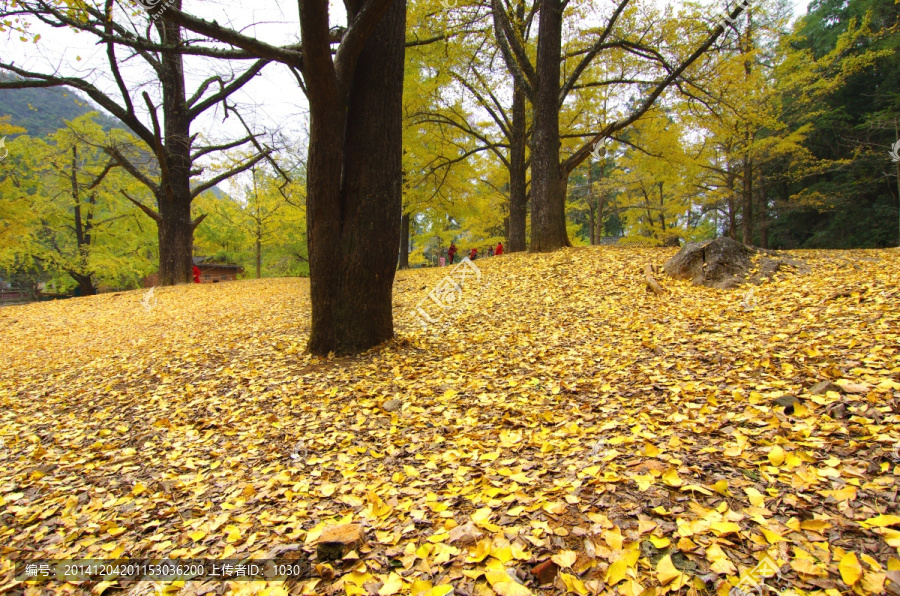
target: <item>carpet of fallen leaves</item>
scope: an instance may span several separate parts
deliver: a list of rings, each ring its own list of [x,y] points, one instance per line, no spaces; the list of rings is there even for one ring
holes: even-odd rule
[[[139,594],[143,583],[22,584],[15,581],[10,559],[147,557],[260,558],[288,545],[300,545],[315,567],[309,577],[280,583],[169,584],[166,594],[449,594],[611,594],[725,594],[767,554],[780,566],[780,575],[766,580],[767,587],[782,594],[897,594],[900,581],[900,251],[795,252],[811,266],[807,274],[785,272],[753,290],[720,291],[662,278],[665,296],[645,291],[642,267],[674,254],[670,249],[598,247],[478,260],[482,279],[463,287],[463,304],[443,327],[423,329],[410,314],[448,269],[400,271],[395,286],[396,339],[357,358],[315,358],[303,353],[308,334],[308,280],[280,279],[158,288],[151,303],[143,290],[0,309],[0,592]],[[337,563],[315,561],[315,541],[326,525],[362,524],[369,542]],[[531,571],[546,560],[545,585]],[[822,380],[834,383],[819,395],[809,390]]]

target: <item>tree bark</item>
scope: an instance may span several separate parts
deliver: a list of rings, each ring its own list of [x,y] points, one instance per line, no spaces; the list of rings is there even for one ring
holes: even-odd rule
[[[507,251],[511,253],[526,250],[526,227],[527,209],[525,144],[526,132],[526,97],[521,85],[517,84],[514,90],[512,110],[510,158],[509,174],[510,178],[510,205],[509,226]]]
[[[749,155],[746,155],[744,160],[743,169],[742,208],[742,219],[741,223],[742,235],[742,242],[749,246],[753,244],[753,198],[752,175],[752,160]]]
[[[405,0],[394,0],[366,41],[351,76],[348,94],[344,96],[330,66],[330,51],[327,45],[313,50],[324,55],[308,56],[304,67],[310,102],[310,137],[308,169],[307,223],[310,257],[312,320],[308,350],[316,355],[358,353],[393,337],[391,290],[397,265],[402,211],[402,96],[405,44]],[[301,21],[306,49],[306,26],[315,27],[328,13],[320,2],[301,2]]]
[[[565,210],[565,192],[568,175],[562,176],[560,164],[559,104],[560,88],[561,36],[563,7],[561,0],[543,0],[539,22],[536,73],[537,77],[535,90],[532,162],[532,221],[531,252],[547,252],[570,246],[566,231]]]
[[[603,217],[606,198],[606,194],[604,192],[599,199],[597,209],[597,222],[594,242],[595,246],[601,244],[601,240],[604,231],[603,224]]]
[[[406,213],[401,217],[400,249],[398,269],[409,269],[410,224],[410,215]]]
[[[758,219],[759,241],[759,246],[764,249],[768,249],[768,225],[769,227],[767,190],[765,182],[761,174],[759,187],[757,192],[759,200],[758,209],[759,214]]]
[[[593,164],[589,161],[587,165],[588,195],[587,202],[589,209],[589,234],[590,244],[595,246],[595,215],[596,205],[594,201],[593,184]]]
[[[165,286],[192,282],[192,242],[194,227],[191,217],[191,207],[192,197],[190,184],[191,154],[190,116],[188,112],[183,61],[183,55],[178,53],[163,53],[158,74],[162,89],[163,134],[161,147],[155,148],[161,165],[160,191],[157,195],[158,211],[161,219],[157,221],[159,243],[159,284]],[[161,19],[155,21],[164,44],[180,45],[182,41],[181,26]]]
[[[159,285],[165,286],[191,282],[192,260],[192,241],[194,225],[191,219],[190,208],[190,201],[171,201],[158,195],[157,199],[160,219],[156,221],[157,225],[159,248]]]

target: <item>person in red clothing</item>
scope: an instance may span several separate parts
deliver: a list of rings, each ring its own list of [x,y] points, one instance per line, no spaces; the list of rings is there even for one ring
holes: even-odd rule
[[[476,260],[477,256],[477,250],[476,248],[472,248],[469,254],[469,259],[473,261]]]
[[[499,242],[494,253],[495,256],[499,256],[503,254],[503,247],[502,242]]]
[[[200,283],[200,269],[195,265],[194,264],[192,271],[194,283]]]
[[[457,251],[457,248],[453,242],[451,242],[451,244],[448,250],[448,265],[452,265],[453,264],[455,255]]]

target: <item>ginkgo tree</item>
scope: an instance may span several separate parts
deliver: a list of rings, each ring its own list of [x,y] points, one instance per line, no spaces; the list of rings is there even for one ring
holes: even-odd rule
[[[46,139],[23,136],[16,139],[16,144],[29,158],[20,162],[18,175],[33,181],[23,200],[27,201],[27,216],[10,219],[22,226],[19,234],[8,239],[5,252],[16,255],[20,267],[35,266],[58,277],[69,277],[69,282],[60,280],[65,286],[73,282],[81,295],[95,294],[101,285],[116,287],[133,285],[152,268],[152,255],[144,248],[153,240],[148,226],[141,226],[138,212],[121,194],[123,190],[141,196],[134,179],[103,151],[102,147],[112,143],[135,146],[137,140],[118,129],[105,133],[94,119],[97,113],[90,113],[74,120]]]

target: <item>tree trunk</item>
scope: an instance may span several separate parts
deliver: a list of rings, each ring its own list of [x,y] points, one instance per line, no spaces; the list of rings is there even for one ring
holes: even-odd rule
[[[567,177],[562,175],[560,165],[559,108],[562,14],[562,0],[542,0],[539,24],[536,71],[537,83],[535,91],[532,163],[532,217],[531,252],[547,252],[570,246],[566,231],[565,210],[565,193]]]
[[[743,176],[742,203],[742,242],[749,246],[753,244],[753,211],[752,160],[748,154],[744,159]]]
[[[163,197],[157,197],[160,218],[157,222],[159,249],[159,285],[166,286],[192,282],[192,239],[194,227],[190,215],[190,201],[170,201]]]
[[[317,79],[320,72],[306,72],[310,103],[310,136],[308,165],[307,222],[310,258],[312,319],[308,350],[316,355],[358,353],[393,337],[391,289],[397,265],[402,211],[402,96],[405,44],[405,0],[395,0],[366,42],[355,67],[347,98],[342,97],[337,81]],[[318,5],[310,7],[310,18],[321,18]]]
[[[759,201],[758,208],[759,215],[758,218],[759,242],[759,246],[764,249],[768,249],[768,228],[769,224],[767,190],[765,182],[761,174],[758,192]]]
[[[256,243],[256,278],[259,279],[261,278],[261,246],[260,231],[258,227],[257,232]]]
[[[400,247],[399,262],[398,269],[409,269],[410,223],[410,215],[407,213],[401,217]]]
[[[90,275],[85,275],[70,273],[70,276],[77,282],[80,296],[91,296],[96,294],[97,292]]]
[[[596,236],[595,229],[595,212],[596,206],[594,201],[593,186],[593,165],[589,160],[587,167],[588,189],[588,198],[587,202],[589,207],[589,236],[591,246],[596,244],[595,240]]]
[[[526,251],[526,227],[527,209],[525,144],[526,130],[526,102],[525,93],[520,85],[516,85],[513,98],[511,131],[510,162],[509,174],[510,178],[510,204],[509,227],[507,253]]]
[[[603,223],[603,218],[606,196],[604,192],[599,198],[597,210],[597,221],[594,244],[599,245],[604,232]]]
[[[161,147],[157,152],[161,168],[161,191],[157,197],[158,211],[161,219],[158,223],[159,253],[159,284],[164,286],[192,282],[192,240],[194,227],[191,217],[191,202],[190,171],[192,162],[190,156],[191,136],[190,131],[191,119],[188,111],[182,53],[164,52],[161,58],[161,67],[158,72],[162,86],[163,138],[164,152]],[[179,25],[159,19],[156,24],[164,44],[177,45],[182,44],[182,33]]]

